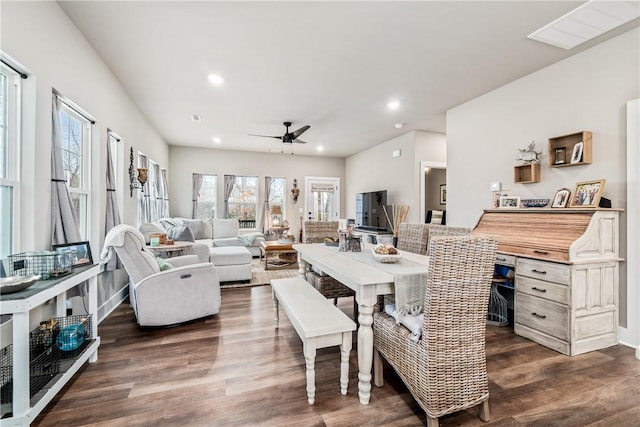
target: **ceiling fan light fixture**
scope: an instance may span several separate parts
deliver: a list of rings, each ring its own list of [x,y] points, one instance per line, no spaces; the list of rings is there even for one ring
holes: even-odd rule
[[[213,73],[208,75],[208,79],[213,85],[218,86],[222,85],[224,82],[224,81],[223,77],[217,74]]]

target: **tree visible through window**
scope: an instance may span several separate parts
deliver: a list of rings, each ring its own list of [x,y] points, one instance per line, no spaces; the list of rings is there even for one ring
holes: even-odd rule
[[[271,180],[269,197],[269,206],[280,205],[282,212],[282,219],[286,219],[286,213],[285,209],[286,205],[285,200],[285,191],[286,179],[284,178],[272,177]]]
[[[201,188],[198,194],[197,203],[196,218],[206,219],[207,218],[215,218],[216,216],[217,181],[217,175],[202,175],[203,180]]]
[[[90,122],[71,108],[63,101],[61,105],[60,118],[62,138],[62,147],[63,165],[69,191],[73,204],[80,232],[84,239],[88,238],[89,177],[89,164]]]
[[[229,211],[228,218],[239,218],[241,228],[255,228],[258,197],[258,178],[255,176],[236,176],[235,183],[228,202],[228,207]]]

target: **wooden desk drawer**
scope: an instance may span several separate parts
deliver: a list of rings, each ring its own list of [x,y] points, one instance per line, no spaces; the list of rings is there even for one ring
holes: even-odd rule
[[[569,265],[523,258],[517,258],[516,274],[522,276],[530,277],[541,280],[568,285],[570,278],[570,267]]]
[[[517,275],[515,285],[517,291],[523,293],[548,300],[568,305],[570,301],[570,289],[568,286],[522,276]]]
[[[567,341],[569,340],[569,310],[568,306],[539,298],[516,291],[515,323],[516,322],[540,331],[557,338]]]
[[[507,255],[498,253],[497,255],[496,253],[496,259],[495,264],[509,266],[515,266],[516,264],[516,257],[512,255]]]

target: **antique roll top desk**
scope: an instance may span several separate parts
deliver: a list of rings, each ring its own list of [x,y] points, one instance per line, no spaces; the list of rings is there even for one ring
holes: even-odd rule
[[[499,236],[497,263],[513,267],[515,271],[515,281],[514,332],[520,335],[567,355],[575,355],[617,344],[619,268],[619,209],[544,209],[543,208],[485,210],[473,232],[492,234]]]

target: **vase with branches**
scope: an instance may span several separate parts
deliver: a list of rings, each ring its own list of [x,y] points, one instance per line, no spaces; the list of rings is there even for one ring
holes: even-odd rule
[[[391,204],[391,216],[390,218],[386,206],[383,206],[383,210],[387,220],[391,226],[393,235],[396,239],[398,237],[397,233],[399,224],[405,222],[408,216],[409,210],[409,205],[402,203],[397,204]]]

